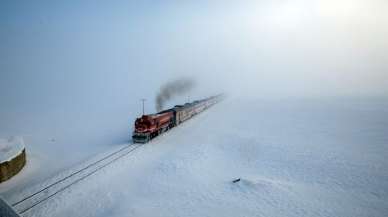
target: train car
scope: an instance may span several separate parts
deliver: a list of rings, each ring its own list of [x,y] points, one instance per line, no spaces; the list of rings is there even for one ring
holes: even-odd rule
[[[190,117],[191,119],[190,113],[187,108],[186,106],[182,105],[178,105],[174,107],[174,109],[176,112],[176,125],[178,125],[183,122],[189,119]]]
[[[196,104],[195,109],[196,114],[198,114],[202,112],[207,108],[205,102],[201,101],[200,101]]]
[[[175,110],[176,114],[176,125],[182,124],[181,123],[186,121],[195,115],[195,104],[193,103],[187,103],[183,105],[178,105],[173,108]]]

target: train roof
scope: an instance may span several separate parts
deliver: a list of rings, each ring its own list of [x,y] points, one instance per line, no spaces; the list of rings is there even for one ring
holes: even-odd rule
[[[217,98],[222,96],[222,94],[218,94],[220,95],[211,96],[203,99],[192,101],[194,102],[188,102],[182,105],[175,105],[173,108],[165,110],[162,111],[157,113],[158,114],[166,113],[167,112],[178,111],[195,106],[201,103]]]

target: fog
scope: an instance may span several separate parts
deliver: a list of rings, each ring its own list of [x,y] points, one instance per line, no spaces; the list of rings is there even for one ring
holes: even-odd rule
[[[96,128],[96,132],[112,130],[109,125],[127,126],[141,111],[140,98],[146,98],[146,113],[155,112],[154,100],[162,85],[181,76],[196,79],[196,89],[170,103],[182,103],[190,97],[192,100],[221,92],[228,93],[231,97],[264,99],[295,98],[355,97],[386,97],[388,92],[388,57],[385,53],[388,49],[388,2],[381,0],[331,0],[319,1],[301,0],[287,1],[266,1],[75,1],[2,1],[0,9],[0,58],[1,134],[7,134],[35,132],[37,126],[55,129],[61,133],[64,127],[72,133],[81,131],[88,125],[87,129]],[[128,128],[122,128],[120,134],[123,141],[129,136],[121,134]],[[21,130],[26,124],[31,126],[26,130]],[[117,115],[116,119],[111,117],[112,113]]]

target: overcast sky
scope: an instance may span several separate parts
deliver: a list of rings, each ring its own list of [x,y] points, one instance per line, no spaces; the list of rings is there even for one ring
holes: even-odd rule
[[[356,96],[388,96],[388,0],[319,0],[207,1],[203,0],[189,1],[13,1],[0,2],[0,92],[2,107],[15,108],[21,105],[32,107],[44,103],[46,107],[68,105],[79,103],[104,103],[107,99],[115,101],[136,100],[143,97],[153,98],[161,85],[174,78],[191,77],[198,81],[197,95],[225,91],[233,95],[262,98]]]

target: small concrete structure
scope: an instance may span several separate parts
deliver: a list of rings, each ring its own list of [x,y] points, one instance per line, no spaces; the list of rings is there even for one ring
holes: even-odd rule
[[[24,143],[23,139],[20,137],[13,137],[9,139],[0,139],[0,183],[5,181],[9,179],[18,173],[24,166],[26,162],[26,155]]]
[[[14,209],[2,199],[0,197],[0,216],[3,217],[20,217]]]

